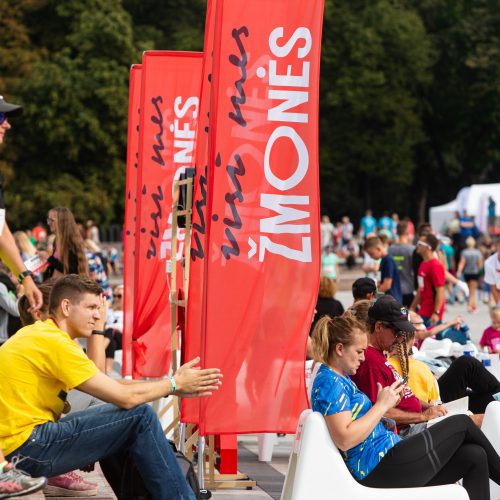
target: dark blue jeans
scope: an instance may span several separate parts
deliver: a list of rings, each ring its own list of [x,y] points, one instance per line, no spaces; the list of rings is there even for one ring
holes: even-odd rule
[[[10,461],[15,455],[23,458],[18,467],[35,476],[46,476],[50,477],[74,470],[107,458],[115,458],[119,460],[128,454],[132,456],[148,490],[154,499],[163,500],[177,499],[195,500],[194,494],[187,484],[169,443],[165,437],[158,418],[150,406],[144,404],[129,410],[123,410],[111,404],[105,404],[70,414],[55,423],[49,422],[35,427],[28,440],[7,457]]]

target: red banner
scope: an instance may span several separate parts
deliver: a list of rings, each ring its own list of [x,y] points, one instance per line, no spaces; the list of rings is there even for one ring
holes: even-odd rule
[[[320,267],[318,153],[319,72],[323,0],[274,0],[270,1],[218,0],[213,66],[207,216],[208,249],[205,259],[205,280],[202,343],[202,365],[221,368],[224,375],[223,386],[211,397],[201,399],[200,434],[266,432],[295,432],[299,414],[307,405],[304,370],[306,342],[317,297]]]
[[[171,344],[170,271],[172,228],[173,183],[194,166],[196,137],[201,79],[202,53],[155,51],[144,53],[142,62],[141,107],[139,150],[139,170],[137,192],[138,215],[135,252],[136,262],[136,289],[134,311],[134,377],[159,377],[167,374],[170,367]],[[177,234],[179,242],[177,260],[183,259],[184,230],[180,229]]]
[[[208,155],[208,141],[210,109],[211,87],[212,57],[215,28],[216,0],[208,0],[207,5],[203,59],[202,82],[200,98],[200,116],[199,120],[196,153],[193,204],[191,244],[190,252],[191,256],[186,320],[186,333],[183,340],[183,360],[187,361],[201,355],[201,337],[204,270],[206,219],[207,175]],[[199,423],[199,398],[183,399],[181,406],[181,422]]]
[[[135,279],[134,273],[135,269],[134,261],[136,217],[137,212],[136,206],[137,179],[139,155],[138,151],[139,143],[140,102],[141,90],[142,65],[132,65],[130,72],[128,122],[127,161],[126,166],[126,188],[124,234],[123,238],[124,244],[124,317],[122,347],[123,351],[122,376],[132,376],[132,344]]]

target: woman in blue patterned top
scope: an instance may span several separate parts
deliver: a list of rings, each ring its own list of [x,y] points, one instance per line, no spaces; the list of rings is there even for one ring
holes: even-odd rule
[[[384,414],[398,404],[403,387],[399,381],[383,389],[380,385],[376,403],[372,405],[368,397],[358,389],[349,376],[354,375],[362,362],[368,343],[365,326],[347,312],[343,316],[333,319],[326,316],[318,321],[313,332],[313,343],[315,358],[323,363],[314,381],[311,397],[313,410],[323,413],[333,441],[342,452],[346,465],[356,480],[369,487],[391,488],[414,487],[450,484],[462,479],[471,500],[489,500],[489,478],[500,485],[500,457],[485,436],[466,415],[451,416],[420,433],[412,436],[403,441],[381,421]],[[394,342],[404,332],[393,332]],[[408,331],[413,327],[409,324]]]

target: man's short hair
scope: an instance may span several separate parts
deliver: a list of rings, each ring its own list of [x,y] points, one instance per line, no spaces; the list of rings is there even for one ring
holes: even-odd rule
[[[352,293],[355,300],[361,300],[367,298],[368,294],[374,294],[377,290],[376,284],[374,280],[367,277],[363,277],[358,279],[353,283],[352,288]]]
[[[430,223],[426,222],[422,223],[418,226],[418,228],[417,233],[419,237],[431,233],[432,229],[432,225]]]
[[[434,234],[430,233],[426,235],[425,234],[425,239],[426,243],[430,246],[431,250],[434,251],[438,248],[439,242],[437,238]]]
[[[63,299],[66,299],[75,304],[80,302],[82,295],[87,293],[95,295],[99,295],[103,293],[101,287],[93,280],[85,276],[74,274],[69,274],[62,277],[54,284],[50,295],[49,304],[49,314],[55,314]]]
[[[397,226],[396,233],[397,231],[397,236],[403,236],[407,234],[408,232],[408,222],[404,220],[398,223]]]
[[[368,238],[367,238],[364,245],[364,250],[368,250],[374,248],[378,246],[382,246],[382,242],[379,237],[375,236],[372,237]]]

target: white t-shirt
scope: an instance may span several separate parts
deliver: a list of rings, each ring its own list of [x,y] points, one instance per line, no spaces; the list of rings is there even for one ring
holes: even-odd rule
[[[484,266],[485,272],[484,281],[488,284],[496,287],[496,289],[500,291],[500,256],[498,252],[496,252],[488,258],[485,262]]]

